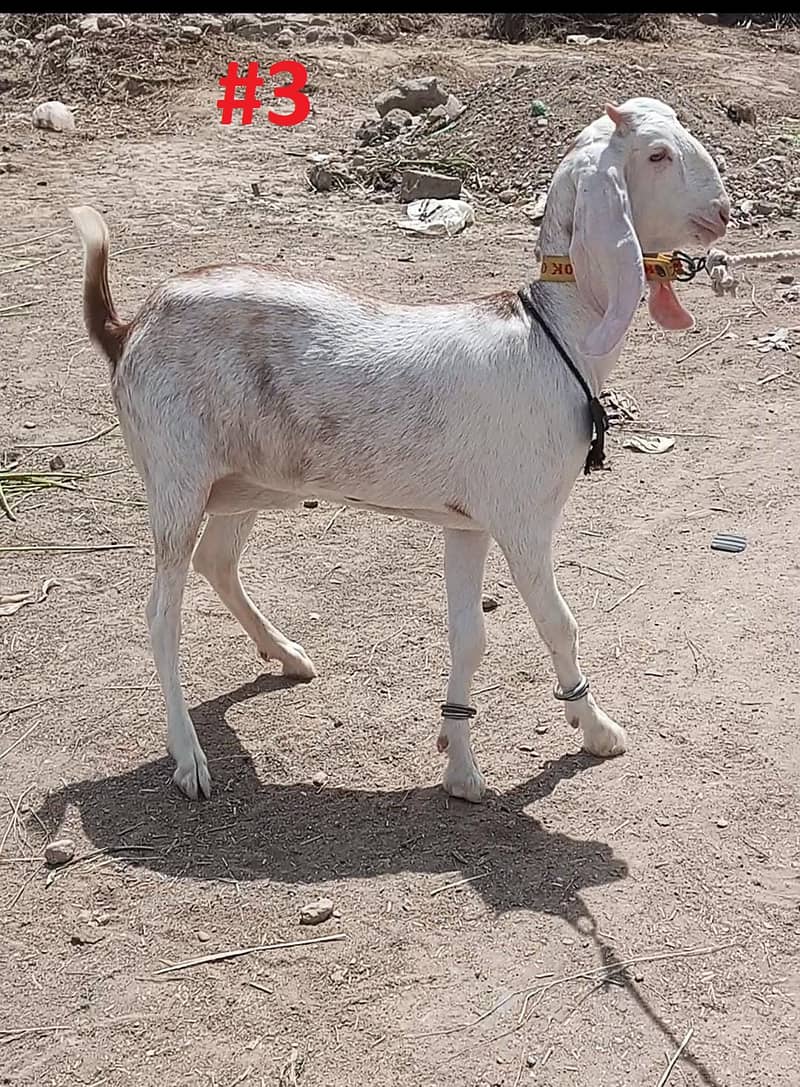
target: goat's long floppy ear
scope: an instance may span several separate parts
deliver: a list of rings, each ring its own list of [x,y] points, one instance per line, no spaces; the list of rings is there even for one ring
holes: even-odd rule
[[[601,163],[590,165],[578,178],[570,255],[578,290],[585,300],[599,313],[599,323],[587,335],[580,349],[585,355],[596,357],[606,356],[619,346],[644,294],[645,277],[642,253],[632,222],[627,192],[621,173],[616,165],[605,165]]]

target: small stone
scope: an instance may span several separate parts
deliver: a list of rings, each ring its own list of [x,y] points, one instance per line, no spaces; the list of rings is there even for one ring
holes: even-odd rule
[[[92,929],[81,929],[70,935],[70,943],[76,946],[89,946],[100,942],[103,938],[103,934],[99,933]]]
[[[313,785],[321,788],[328,782],[328,774],[324,771],[318,771],[313,775],[311,780]]]
[[[400,80],[393,89],[384,92],[375,99],[375,107],[381,118],[391,110],[397,108],[406,110],[414,116],[439,105],[444,105],[448,100],[448,94],[440,86],[437,76],[428,76],[417,79]]]
[[[459,177],[408,169],[403,171],[399,198],[401,203],[409,203],[413,201],[432,198],[437,199],[459,198],[461,191],[461,181]]]
[[[499,607],[499,603],[497,599],[488,595],[482,598],[482,610],[485,612],[491,612]]]
[[[348,31],[343,31],[341,34],[341,40],[342,44],[353,47],[359,43],[355,35]]]
[[[536,118],[536,123],[537,127],[544,128],[548,126],[548,118],[543,116],[539,116],[541,117]]]
[[[98,16],[90,15],[80,19],[78,23],[78,29],[85,34],[94,34],[99,31]]]
[[[37,106],[32,112],[32,124],[37,128],[50,131],[61,132],[74,131],[75,125],[73,114],[64,104],[58,101],[48,101]]]
[[[413,117],[407,110],[401,109],[393,109],[386,114],[379,123],[379,130],[382,135],[387,138],[393,138],[399,134],[402,130],[413,125]]]
[[[121,15],[105,13],[97,15],[97,26],[99,30],[110,30],[121,29],[125,27],[125,20]]]
[[[68,863],[74,858],[75,852],[75,842],[70,838],[64,838],[51,841],[45,848],[45,860],[47,864],[56,866]]]
[[[196,936],[198,940],[203,943],[208,943],[211,939],[211,934],[207,930],[201,929],[197,931]]]
[[[52,24],[44,31],[43,40],[47,43],[51,42],[69,34],[69,27],[63,24]]]
[[[512,189],[505,189],[499,195],[500,201],[506,204],[510,204],[515,202],[518,196],[517,192]]]
[[[295,33],[291,29],[286,28],[277,35],[276,41],[279,46],[283,48],[291,48],[295,40]]]
[[[320,31],[317,27],[312,27],[306,31],[305,40],[307,44],[312,44],[316,42],[320,37]]]
[[[542,735],[548,732],[549,726],[545,725],[538,725],[534,728],[536,733]]]
[[[729,821],[722,817],[721,817],[716,820],[716,826],[721,829],[726,829],[729,825]]]
[[[179,34],[182,39],[192,41],[199,41],[202,37],[202,31],[199,26],[189,25],[185,25],[180,28]]]
[[[318,500],[310,499],[308,500],[304,500],[303,504],[304,508],[309,509],[314,509],[318,508],[319,504]]]
[[[326,898],[321,898],[302,907],[300,913],[300,925],[315,925],[323,923],[333,916],[334,906],[333,900]]]
[[[197,25],[203,30],[209,33],[220,33],[223,29],[223,21],[217,17],[210,15],[197,16]]]
[[[23,428],[28,429],[35,429],[36,425],[33,421],[29,420],[25,420],[22,424]]]
[[[638,970],[634,975],[634,980],[638,983],[642,983],[644,980],[644,974]]]
[[[778,283],[784,285],[791,285],[795,279],[794,275],[790,274],[783,274],[778,276]]]

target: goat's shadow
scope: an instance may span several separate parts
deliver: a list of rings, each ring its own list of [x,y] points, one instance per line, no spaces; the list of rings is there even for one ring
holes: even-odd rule
[[[490,908],[498,912],[522,908],[557,916],[595,940],[603,964],[613,971],[617,955],[598,935],[595,923],[579,892],[625,878],[629,868],[604,841],[575,839],[546,829],[524,809],[550,794],[560,783],[602,761],[586,754],[566,755],[547,763],[534,777],[476,807],[457,800],[445,805],[443,792],[438,788],[385,791],[314,786],[310,784],[264,784],[257,775],[252,759],[224,719],[229,707],[291,684],[287,679],[263,675],[229,693],[198,705],[191,713],[216,781],[212,800],[192,805],[169,786],[173,763],[166,757],[113,777],[74,783],[48,796],[36,816],[53,832],[62,824],[68,807],[78,807],[85,833],[98,849],[125,847],[130,861],[173,878],[267,880],[318,885],[328,880],[371,877],[401,872],[449,875],[463,864],[465,876],[482,875],[472,886]],[[678,1041],[625,974],[620,979],[646,1014],[675,1046]],[[707,1087],[718,1087],[718,1082],[706,1068],[685,1054]]]

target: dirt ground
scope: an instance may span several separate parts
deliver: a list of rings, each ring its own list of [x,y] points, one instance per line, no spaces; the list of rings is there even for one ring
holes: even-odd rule
[[[21,451],[24,467],[45,469],[54,453],[85,477],[77,490],[45,490],[18,503],[16,523],[0,520],[0,592],[27,590],[58,579],[44,601],[0,619],[0,1082],[51,1087],[324,1085],[386,1087],[655,1087],[691,1029],[669,1087],[797,1087],[800,1061],[800,782],[798,602],[800,499],[797,482],[800,309],[778,276],[800,273],[797,263],[759,267],[737,298],[716,299],[703,278],[681,289],[698,318],[695,333],[666,337],[641,312],[610,384],[639,402],[640,424],[677,439],[671,453],[647,457],[610,441],[611,471],[577,481],[558,537],[559,582],[581,625],[582,659],[602,705],[629,730],[629,753],[607,763],[581,755],[552,693],[550,663],[496,548],[490,556],[485,589],[500,605],[487,615],[488,654],[477,678],[476,752],[492,791],[481,807],[446,799],[434,745],[447,659],[441,535],[430,527],[328,507],[262,515],[243,562],[243,580],[261,607],[312,654],[321,678],[304,687],[264,673],[246,637],[203,581],[191,574],[184,610],[183,673],[188,700],[216,782],[212,800],[192,804],[175,792],[143,613],[152,562],[141,488],[116,431],[86,444],[24,448],[86,439],[114,423],[105,364],[87,343],[80,312],[80,251],[65,209],[86,201],[106,214],[112,234],[111,284],[120,309],[129,316],[157,280],[181,268],[241,257],[402,300],[445,299],[519,285],[532,275],[534,229],[519,209],[476,191],[477,223],[453,240],[409,238],[395,226],[401,209],[360,192],[310,192],[304,154],[346,148],[377,93],[401,73],[438,73],[466,104],[480,100],[487,168],[502,171],[505,122],[527,113],[538,64],[554,130],[566,140],[599,112],[605,93],[673,95],[725,152],[732,200],[770,190],[772,171],[755,160],[776,153],[800,176],[797,56],[772,37],[685,24],[668,45],[510,46],[436,31],[390,43],[303,47],[312,80],[313,117],[297,128],[220,126],[213,64],[149,97],[107,107],[82,97],[72,138],[32,130],[25,95],[1,99],[4,153],[16,166],[0,180],[0,449]],[[725,245],[732,252],[798,246],[799,222],[778,209],[753,226],[733,225]],[[231,949],[341,935],[339,941],[273,950],[157,975],[163,965]],[[545,178],[557,160],[558,140],[541,157],[531,132],[513,172]],[[43,845],[59,833],[75,838],[78,862],[47,875]],[[338,913],[320,928],[299,927],[299,907],[325,894]],[[719,104],[743,96],[760,114],[757,128],[733,126]],[[749,342],[783,326],[794,350],[759,353]],[[711,550],[715,532],[744,534],[743,554]],[[109,547],[89,552],[1,552],[18,545]],[[268,55],[241,39],[227,59]]]

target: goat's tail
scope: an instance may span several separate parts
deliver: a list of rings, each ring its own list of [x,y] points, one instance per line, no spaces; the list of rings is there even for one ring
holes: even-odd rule
[[[109,236],[105,222],[98,212],[88,205],[69,209],[82,242],[84,254],[83,272],[84,276],[83,295],[84,321],[90,337],[105,355],[111,364],[112,372],[123,353],[130,330],[130,323],[123,321],[118,315],[112,298],[107,275]]]

